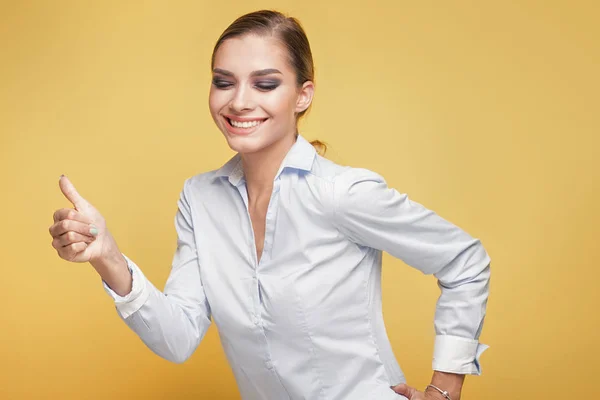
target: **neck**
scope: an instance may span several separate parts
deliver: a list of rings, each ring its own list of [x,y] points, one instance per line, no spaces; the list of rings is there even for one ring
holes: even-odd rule
[[[286,135],[286,137],[257,152],[241,155],[246,183],[248,190],[249,197],[254,198],[262,193],[268,193],[269,197],[273,186],[273,182],[282,162],[290,149],[294,144],[296,140],[296,135]]]

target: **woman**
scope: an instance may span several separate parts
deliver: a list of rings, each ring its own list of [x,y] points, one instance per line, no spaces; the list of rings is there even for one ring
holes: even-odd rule
[[[106,290],[115,300],[119,315],[153,352],[173,362],[183,363],[199,345],[213,318],[218,327],[221,342],[244,399],[333,399],[354,400],[377,399],[459,399],[465,374],[480,374],[478,358],[486,346],[478,343],[487,304],[490,260],[479,241],[387,185],[382,177],[365,169],[342,167],[318,155],[316,149],[298,133],[297,124],[311,104],[314,91],[314,69],[309,43],[300,23],[275,11],[259,11],[239,17],[217,40],[212,59],[213,80],[208,101],[212,117],[236,155],[220,169],[187,178],[181,192],[175,222],[178,238],[172,269],[163,292],[155,288],[133,261],[121,253],[101,214],[79,195],[66,176],[59,180],[60,189],[76,208],[56,210],[50,232],[59,257],[75,262],[90,262],[100,275]],[[390,347],[381,312],[381,251],[386,251],[427,274],[435,274],[442,290],[435,316],[436,335],[432,382],[423,392],[408,386]]]

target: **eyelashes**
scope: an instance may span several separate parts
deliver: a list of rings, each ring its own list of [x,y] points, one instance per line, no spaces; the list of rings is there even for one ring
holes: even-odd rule
[[[272,83],[270,84],[257,84],[256,86],[258,89],[266,91],[270,91],[275,89],[280,85],[277,83]]]
[[[260,81],[255,84],[254,87],[261,91],[271,91],[276,89],[281,83],[277,81]],[[224,90],[233,87],[234,85],[232,82],[217,78],[212,80],[212,83],[216,88]]]
[[[232,86],[232,84],[228,82],[219,80],[213,80],[212,82],[214,86],[218,88],[219,89],[225,89],[231,86]]]

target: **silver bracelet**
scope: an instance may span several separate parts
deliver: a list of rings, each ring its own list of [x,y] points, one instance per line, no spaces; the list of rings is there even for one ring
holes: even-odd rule
[[[430,384],[425,388],[425,392],[430,387],[436,390],[445,397],[446,400],[452,400],[450,397],[448,392],[442,390],[436,386],[431,384]]]

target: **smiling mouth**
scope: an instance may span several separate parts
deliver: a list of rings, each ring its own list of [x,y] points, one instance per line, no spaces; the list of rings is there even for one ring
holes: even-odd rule
[[[229,123],[228,124],[234,128],[243,129],[251,129],[259,126],[269,118],[267,118],[258,120],[246,121],[242,122],[233,120],[225,116],[225,120]]]

